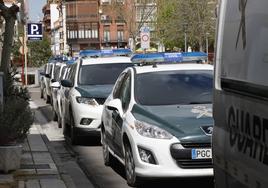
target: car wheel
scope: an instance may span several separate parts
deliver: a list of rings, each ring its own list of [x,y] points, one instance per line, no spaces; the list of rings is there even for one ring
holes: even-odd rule
[[[70,115],[70,135],[71,143],[72,145],[76,145],[77,143],[77,136],[75,134],[74,129],[74,125],[75,127],[74,122],[73,115]]]
[[[130,144],[125,144],[125,167],[126,177],[128,185],[135,187],[141,183],[138,176],[136,175],[135,168],[135,164],[134,160],[133,155]]]
[[[43,89],[41,89],[40,92],[40,97],[41,99],[44,98]]]
[[[50,104],[50,100],[51,102],[50,97],[51,96],[46,95],[46,103],[49,104]]]
[[[56,111],[53,109],[52,108],[53,114],[53,121],[57,121],[58,119],[58,117]]]
[[[68,132],[68,128],[67,130],[66,124],[64,118],[65,117],[61,117],[61,125],[63,129],[63,134],[65,138],[67,134]]]
[[[43,98],[46,102],[47,100],[46,88],[43,88]]]
[[[104,131],[102,131],[101,136],[102,143],[103,155],[104,162],[105,166],[111,166],[113,162],[113,157],[110,152],[109,149],[107,142],[107,139],[105,134]]]
[[[58,128],[62,128],[62,119],[59,115],[57,119],[58,127]]]

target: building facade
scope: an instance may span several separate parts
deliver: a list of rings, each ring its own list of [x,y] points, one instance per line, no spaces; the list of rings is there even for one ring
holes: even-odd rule
[[[89,49],[125,48],[130,47],[129,42],[131,38],[134,38],[136,42],[134,45],[134,49],[138,43],[139,37],[139,29],[143,26],[149,26],[153,34],[154,30],[155,17],[156,9],[156,5],[154,0],[64,0],[66,1],[58,0],[48,1],[43,9],[44,17],[44,29],[48,36],[54,38],[52,50],[57,49],[54,54],[60,53],[61,54],[68,52],[74,56],[77,56],[80,50]],[[53,19],[53,13],[54,9],[53,4],[57,4],[57,8],[59,16],[57,20]]]
[[[82,0],[78,1],[65,1],[66,13],[66,27],[67,43],[73,56],[78,54],[80,50],[89,49],[99,49],[100,47],[99,29],[100,25],[99,20],[99,4],[98,0]]]

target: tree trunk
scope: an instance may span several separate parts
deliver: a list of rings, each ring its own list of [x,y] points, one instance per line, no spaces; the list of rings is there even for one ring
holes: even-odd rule
[[[199,43],[199,50],[200,52],[204,52],[203,48],[203,44],[202,37],[200,36],[198,41]]]
[[[4,37],[2,54],[1,58],[0,71],[2,71],[4,74],[4,80],[3,84],[4,88],[6,87],[7,83],[6,84],[7,79],[6,78],[9,71],[10,65],[10,58],[12,49],[12,45],[14,33],[14,27],[16,19],[16,15],[19,11],[19,7],[18,6],[14,4],[10,7],[9,8],[4,4],[3,0],[0,0],[0,4],[1,16],[3,16],[5,20],[5,30]]]
[[[9,69],[9,66],[11,57],[12,45],[14,33],[14,27],[16,19],[12,16],[5,18],[5,30],[4,35],[3,48],[2,53],[1,64],[0,71],[4,72],[4,74],[8,73]]]

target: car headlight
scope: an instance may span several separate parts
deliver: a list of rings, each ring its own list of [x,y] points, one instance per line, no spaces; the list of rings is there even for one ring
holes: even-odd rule
[[[76,97],[77,102],[80,103],[86,104],[94,106],[98,106],[99,105],[95,99],[93,98],[80,97]]]
[[[138,133],[143,136],[151,138],[162,139],[171,139],[173,136],[171,134],[164,130],[158,127],[144,122],[138,121],[136,119],[135,123],[135,127]]]

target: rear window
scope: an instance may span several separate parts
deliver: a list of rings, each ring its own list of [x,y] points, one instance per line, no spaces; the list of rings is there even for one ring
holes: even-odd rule
[[[109,85],[114,84],[119,75],[122,71],[128,67],[133,66],[133,64],[129,63],[115,63],[111,64],[104,64],[86,65],[80,66],[79,79],[78,83],[81,85]]]
[[[169,71],[148,73],[138,74],[136,78],[135,85],[135,98],[138,103],[144,105],[160,105],[189,104],[207,104],[212,103],[213,74],[212,70],[186,70],[184,71]]]

